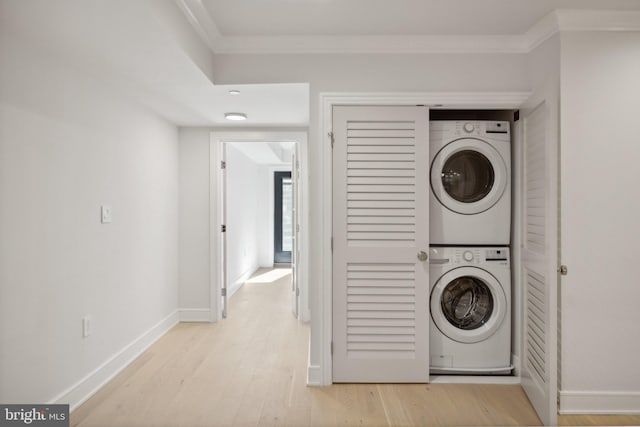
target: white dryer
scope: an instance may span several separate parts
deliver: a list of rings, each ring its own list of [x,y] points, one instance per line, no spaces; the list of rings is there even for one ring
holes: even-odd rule
[[[511,358],[511,295],[509,247],[430,247],[430,374],[481,374],[490,375],[508,374],[512,371]]]
[[[511,211],[511,177],[510,136],[509,121],[430,121],[430,243],[445,245],[510,245]]]

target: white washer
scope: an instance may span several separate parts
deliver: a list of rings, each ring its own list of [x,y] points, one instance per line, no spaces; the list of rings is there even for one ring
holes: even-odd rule
[[[510,245],[511,211],[511,177],[510,136],[509,121],[430,121],[430,243],[445,245]]]
[[[430,374],[508,374],[512,371],[511,358],[511,295],[509,247],[430,247]]]

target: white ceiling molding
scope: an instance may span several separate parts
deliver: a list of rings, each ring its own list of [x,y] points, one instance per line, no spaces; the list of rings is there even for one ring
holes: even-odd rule
[[[558,22],[559,22],[558,15],[558,11],[556,10],[546,15],[530,28],[524,35],[525,43],[525,52],[529,52],[557,33],[560,29]]]
[[[556,10],[548,14],[530,28],[526,33],[519,35],[380,35],[292,36],[223,36],[200,0],[175,0],[191,23],[215,54],[411,54],[460,53],[527,53],[560,31],[640,31],[640,11],[618,10]]]
[[[560,31],[640,31],[640,11],[632,10],[627,11],[607,10],[557,10],[558,24]]]
[[[221,35],[216,24],[212,19],[200,0],[175,0],[175,2],[184,14],[189,22],[198,34],[214,53],[216,53],[214,47]]]
[[[503,109],[518,108],[531,96],[531,92],[523,91],[521,92],[435,92],[413,93],[321,93],[321,109],[323,105],[322,102],[329,102],[333,104],[354,105],[424,105],[433,109],[444,108],[451,109],[462,108]]]
[[[502,53],[525,52],[526,43],[522,36],[508,36],[504,35],[488,36],[483,35],[475,36],[442,36],[438,35],[410,36],[389,36],[371,35],[369,36],[281,36],[259,37],[222,37],[217,40],[214,49],[215,53],[254,54],[398,54],[443,53]]]

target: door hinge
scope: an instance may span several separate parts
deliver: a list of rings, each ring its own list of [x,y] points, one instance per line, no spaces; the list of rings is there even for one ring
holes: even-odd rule
[[[335,147],[334,146],[335,141],[333,132],[329,132],[328,135],[330,138],[331,148]]]
[[[334,239],[335,238],[331,237],[331,249],[332,253],[334,249]]]
[[[226,169],[226,161],[221,161],[220,167],[222,168],[220,169],[224,169],[222,170]]]
[[[334,349],[333,341],[331,341],[330,348],[331,355],[333,355]]]
[[[519,121],[520,116],[520,112],[521,111],[517,110],[513,113],[513,121],[515,122]]]
[[[227,295],[227,289],[225,288],[221,288],[221,295],[222,297],[226,297]]]
[[[299,232],[300,230],[300,225],[298,224],[296,224],[296,232]]]
[[[568,270],[566,265],[560,265],[557,271],[563,276],[566,276],[568,274]]]
[[[299,296],[300,294],[300,289],[298,288],[296,288],[296,296]]]
[[[221,225],[221,232],[224,232],[222,233],[226,232],[226,225],[222,224],[224,225]]]

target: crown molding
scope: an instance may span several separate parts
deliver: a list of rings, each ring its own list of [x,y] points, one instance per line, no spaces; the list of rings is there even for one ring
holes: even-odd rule
[[[636,10],[621,11],[617,10],[562,10],[555,10],[558,21],[558,26],[560,31],[640,31],[640,11]]]
[[[191,24],[215,54],[450,54],[463,53],[526,54],[559,32],[566,31],[640,31],[640,11],[600,10],[554,10],[544,17],[523,34],[511,35],[410,35],[314,36],[226,36],[222,35],[200,0],[175,0]]]
[[[200,0],[175,0],[175,2],[186,17],[188,21],[202,39],[214,53],[216,53],[214,48],[221,34],[216,24],[211,18],[208,12]]]
[[[387,36],[371,35],[369,36],[281,36],[259,37],[222,37],[218,39],[214,47],[215,53],[223,54],[227,53],[240,54],[409,54],[444,53],[525,53],[526,44],[521,36],[507,36],[503,35],[489,36],[417,36],[391,35]]]

